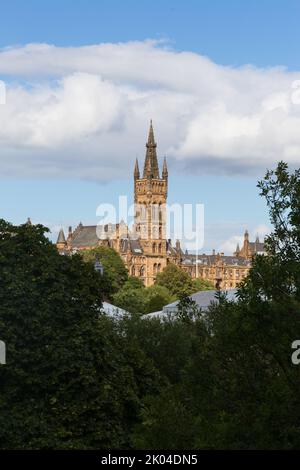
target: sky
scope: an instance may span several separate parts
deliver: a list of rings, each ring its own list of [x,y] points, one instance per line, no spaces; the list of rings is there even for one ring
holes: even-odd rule
[[[149,1],[85,0],[29,0],[25,1],[11,0],[1,2],[0,57],[0,78],[6,86],[6,104],[0,104],[0,216],[14,223],[21,223],[30,217],[34,223],[42,223],[51,228],[53,240],[61,226],[98,223],[96,210],[100,203],[118,203],[118,195],[127,195],[131,203],[133,195],[133,168],[136,157],[142,167],[150,118],[153,122],[160,162],[167,155],[169,170],[169,203],[204,203],[205,231],[203,253],[214,249],[231,253],[247,227],[251,237],[262,236],[270,230],[267,210],[256,186],[258,180],[282,158],[293,167],[300,165],[300,57],[299,53],[300,33],[298,25],[300,2],[290,0],[226,0]]]

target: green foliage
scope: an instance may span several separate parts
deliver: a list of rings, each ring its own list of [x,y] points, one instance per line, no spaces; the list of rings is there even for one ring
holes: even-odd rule
[[[129,276],[127,281],[125,283],[123,287],[126,288],[138,289],[142,289],[145,287],[142,280],[141,279],[134,276]]]
[[[112,302],[117,306],[125,310],[130,313],[137,314],[143,314],[145,311],[145,307],[146,303],[144,294],[145,288],[143,282],[138,278],[130,276],[119,291],[114,294],[112,298]]]
[[[266,239],[268,257],[256,256],[253,268],[244,283],[245,289],[241,289],[241,294],[244,299],[259,301],[262,297],[272,300],[285,301],[292,296],[300,300],[300,169],[296,169],[292,174],[285,163],[280,162],[275,171],[268,171],[264,179],[258,183],[262,196],[266,198],[271,221],[274,227],[273,231]]]
[[[215,286],[214,285],[211,281],[204,279],[198,278],[192,280],[192,285],[193,293],[196,292],[210,290],[215,290]]]
[[[149,313],[162,310],[163,307],[176,299],[171,295],[166,287],[159,285],[154,285],[149,287],[144,290],[146,306],[145,307],[145,313]]]
[[[135,314],[144,314],[146,306],[146,301],[144,293],[144,288],[133,288],[126,285],[116,293],[113,297],[113,304],[125,310],[130,313]]]
[[[177,306],[177,317],[183,321],[188,322],[195,321],[201,314],[201,310],[198,306],[197,304],[192,298],[185,294],[182,294],[180,297],[179,302]]]
[[[117,252],[113,249],[109,247],[101,246],[99,247],[82,251],[81,254],[83,258],[86,262],[94,263],[96,259],[100,260],[103,266],[104,270],[103,281],[105,290],[104,293],[109,299],[112,298],[112,295],[122,288],[122,287],[128,279],[128,274],[127,270],[123,261]]]
[[[298,449],[300,445],[300,402],[299,398],[300,368],[291,364],[292,342],[300,337],[299,269],[300,199],[299,194],[300,174],[298,170],[292,174],[288,173],[287,166],[281,163],[275,172],[268,172],[264,181],[259,184],[267,201],[275,231],[267,238],[268,256],[256,256],[252,268],[239,293],[240,301],[234,305],[221,296],[219,305],[212,306],[209,312],[192,322],[187,313],[191,307],[185,295],[181,297],[178,321],[164,322],[164,326],[174,333],[173,324],[182,322],[182,333],[189,345],[190,356],[183,354],[183,360],[177,366],[178,375],[173,380],[157,359],[155,363],[173,385],[165,387],[159,395],[146,398],[141,414],[141,423],[137,424],[134,439],[136,447],[160,448],[159,438],[166,430],[163,424],[167,423],[168,435],[165,445],[169,448],[182,447],[189,440],[189,448],[228,449]],[[158,344],[159,352],[163,350],[164,337],[159,336]],[[182,420],[181,435],[178,431],[178,420]],[[174,335],[174,345],[178,340]]]
[[[173,263],[169,263],[162,272],[157,274],[156,281],[157,285],[165,287],[171,294],[177,298],[184,293],[190,295],[193,291],[193,283],[191,278],[188,273],[185,272],[180,268]]]
[[[143,314],[161,310],[163,306],[171,302],[173,298],[165,287],[156,285],[145,288],[139,279],[135,278],[130,278],[119,291],[113,297],[113,302],[115,305],[124,309],[131,313],[138,314]]]
[[[195,282],[175,266],[170,264],[159,276],[156,286],[145,288],[136,279],[114,273],[115,289],[122,286],[114,295],[115,304],[135,313],[159,309],[171,294],[180,299],[178,317],[164,320],[144,318],[134,314],[116,322],[99,313],[106,280],[97,274],[90,263],[83,263],[81,256],[60,256],[44,235],[43,226],[28,226],[14,227],[0,220],[0,336],[7,344],[7,366],[0,366],[0,449],[88,449],[114,448],[175,449],[298,449],[300,445],[300,367],[291,364],[292,342],[300,337],[299,263],[300,223],[299,172],[289,173],[286,165],[281,163],[275,172],[268,172],[264,181],[260,183],[262,195],[266,197],[274,230],[267,240],[269,256],[256,256],[249,274],[239,291],[239,300],[235,304],[220,295],[217,303],[204,313],[187,296],[195,287]]]
[[[102,279],[89,263],[83,262],[81,256],[60,256],[55,248],[44,235],[45,228],[39,225],[35,226],[25,225],[17,227],[0,220],[0,337],[7,343],[7,364],[0,367],[0,449],[63,449],[126,447],[130,446],[130,431],[137,418],[141,397],[146,393],[156,393],[157,373],[143,351],[133,347],[131,339],[121,334],[118,324],[104,316],[99,316],[102,293]]]
[[[180,393],[176,393],[176,387],[166,387],[160,395],[156,396],[150,396],[145,399],[144,407],[141,412],[141,424],[137,426],[133,436],[133,440],[135,448],[140,449],[157,449],[155,450],[189,449],[194,437],[194,418],[187,407],[182,400]]]

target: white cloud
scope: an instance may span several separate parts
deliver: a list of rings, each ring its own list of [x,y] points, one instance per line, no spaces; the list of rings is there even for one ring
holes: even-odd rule
[[[260,69],[250,66],[237,68],[218,65],[207,58],[194,53],[174,51],[162,43],[147,41],[66,48],[42,44],[30,44],[26,46],[5,48],[0,51],[0,78],[7,81],[7,103],[0,106],[0,175],[71,176],[104,180],[128,175],[136,156],[144,157],[144,146],[149,119],[153,118],[160,155],[167,153],[170,159],[190,171],[257,174],[282,159],[296,165],[300,164],[300,121],[299,86],[300,73],[290,72],[282,68]]]

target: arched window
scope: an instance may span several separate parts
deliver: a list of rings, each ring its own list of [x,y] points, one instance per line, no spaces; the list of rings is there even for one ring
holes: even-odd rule
[[[135,276],[135,266],[133,266],[132,269],[132,276]]]
[[[157,266],[157,272],[160,272],[161,270],[161,266],[160,262]]]
[[[156,253],[156,243],[153,243],[152,246],[152,253]]]
[[[162,216],[161,203],[159,203],[159,221],[163,220],[162,219]]]
[[[159,243],[158,248],[158,253],[161,253],[162,249],[162,247],[161,243]]]
[[[143,277],[145,273],[145,266],[143,266],[145,265],[141,266],[140,271],[140,276]]]
[[[153,273],[156,274],[157,272],[157,264],[156,262],[153,266]]]
[[[152,221],[154,222],[158,220],[158,206],[155,201],[154,203],[153,201],[152,206]]]

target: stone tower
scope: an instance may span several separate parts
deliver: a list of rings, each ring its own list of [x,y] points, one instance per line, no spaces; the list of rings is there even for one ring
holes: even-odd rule
[[[141,175],[139,169],[138,161],[136,161],[134,172],[134,192],[135,214],[135,227],[136,237],[139,238],[141,246],[145,255],[149,256],[148,269],[148,277],[155,279],[155,275],[165,267],[166,263],[167,246],[166,235],[166,208],[168,184],[168,173],[166,159],[164,159],[161,177],[160,175],[156,150],[157,145],[155,141],[152,122],[151,120],[146,149],[146,154],[144,163],[143,174]]]

